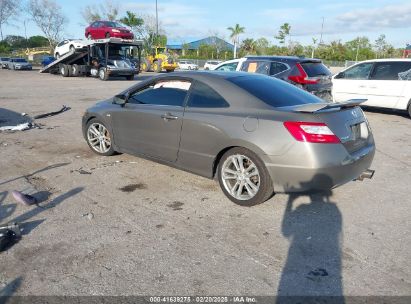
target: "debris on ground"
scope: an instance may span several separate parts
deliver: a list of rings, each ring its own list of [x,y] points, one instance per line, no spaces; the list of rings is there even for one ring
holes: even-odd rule
[[[61,109],[57,111],[51,112],[46,113],[37,115],[32,118],[36,119],[40,119],[49,117],[62,113],[71,109],[71,108],[64,105],[63,105]]]
[[[16,201],[21,203],[27,206],[33,205],[37,203],[37,199],[34,197],[30,195],[14,190],[13,189],[12,194],[13,196]]]
[[[92,212],[86,213],[81,216],[86,217],[90,220],[92,220],[94,218],[94,214]]]
[[[41,125],[34,123],[32,119],[40,119],[56,115],[62,113],[71,109],[71,108],[64,105],[60,110],[37,115],[32,118],[25,113],[20,113],[9,110],[8,109],[0,108],[0,131],[22,131],[34,128],[41,128]]]
[[[323,277],[328,276],[328,272],[325,269],[321,268],[317,268],[317,269],[311,271],[307,274],[306,278],[309,279],[313,281],[320,281],[322,276]]]
[[[0,252],[5,250],[7,249],[15,243],[21,238],[21,232],[20,228],[17,223],[13,223],[8,225],[2,226],[0,226]]]

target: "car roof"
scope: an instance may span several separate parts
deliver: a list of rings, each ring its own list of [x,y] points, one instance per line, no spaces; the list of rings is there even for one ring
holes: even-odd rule
[[[249,56],[245,56],[246,59],[250,59],[269,60],[274,60],[292,62],[321,62],[321,59],[313,58],[302,57],[296,56],[267,56],[265,55],[261,56],[251,55]]]
[[[393,62],[404,61],[411,61],[411,58],[383,58],[379,59],[373,59],[369,60],[361,61],[361,63],[364,62],[384,62],[389,61]],[[358,63],[360,63],[359,61]]]

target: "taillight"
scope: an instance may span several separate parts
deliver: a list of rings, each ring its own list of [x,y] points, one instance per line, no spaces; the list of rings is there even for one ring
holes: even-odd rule
[[[325,123],[305,122],[299,122],[289,121],[284,123],[284,125],[291,134],[297,141],[315,143],[340,143],[339,139],[328,127]]]
[[[302,64],[297,63],[296,66],[296,67],[298,71],[298,75],[292,75],[288,76],[288,79],[294,82],[301,84],[315,84],[319,82],[320,80],[319,78],[315,78],[309,77],[308,76],[301,65]]]

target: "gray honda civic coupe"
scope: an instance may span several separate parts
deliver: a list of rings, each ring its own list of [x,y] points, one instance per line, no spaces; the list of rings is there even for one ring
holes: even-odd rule
[[[178,72],[157,76],[136,84],[119,94],[88,109],[82,118],[83,134],[90,148],[99,155],[109,156],[117,152],[131,154],[159,162],[209,178],[217,179],[225,195],[234,202],[241,205],[254,205],[265,201],[276,192],[298,192],[316,190],[328,190],[356,179],[371,178],[374,171],[370,170],[375,151],[374,139],[367,119],[359,106],[362,100],[352,100],[341,103],[327,103],[315,96],[292,85],[268,76],[238,72],[197,71],[193,72]]]

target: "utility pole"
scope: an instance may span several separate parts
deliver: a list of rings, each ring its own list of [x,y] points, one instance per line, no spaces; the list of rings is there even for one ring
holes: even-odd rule
[[[158,6],[157,2],[159,1],[156,0],[156,35],[158,38],[158,28],[159,30],[158,23]]]
[[[319,44],[321,45],[323,42],[322,38],[323,34],[324,21],[324,17],[322,17],[322,21],[321,32]]]
[[[356,57],[355,61],[358,62],[359,47],[360,38],[358,36],[357,40],[357,44]]]

